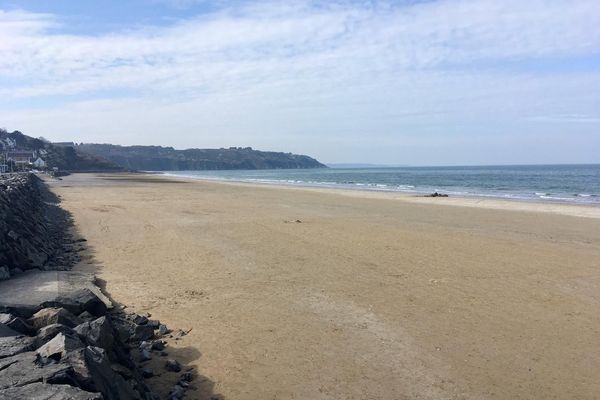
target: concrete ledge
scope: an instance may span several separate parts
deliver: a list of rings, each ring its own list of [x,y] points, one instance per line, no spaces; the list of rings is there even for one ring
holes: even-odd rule
[[[0,281],[0,309],[6,309],[15,311],[19,314],[25,314],[26,317],[42,308],[50,306],[60,306],[71,309],[77,306],[71,301],[77,298],[82,291],[90,290],[108,309],[112,308],[112,303],[95,284],[95,276],[89,273],[70,271],[30,271],[19,275],[7,281]]]

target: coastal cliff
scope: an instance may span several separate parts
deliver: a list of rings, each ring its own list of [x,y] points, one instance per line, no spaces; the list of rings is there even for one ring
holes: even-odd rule
[[[52,143],[42,138],[33,138],[18,131],[10,132],[0,129],[0,166],[10,163],[10,153],[14,152],[25,153],[29,159],[27,165],[32,165],[38,158],[42,160],[44,167],[57,169],[70,172],[93,172],[135,170],[150,171],[205,170],[305,169],[312,168],[326,168],[328,167],[310,156],[279,152],[272,152],[255,150],[249,147],[236,147],[216,149],[192,149],[178,150],[171,147],[153,146],[124,146],[109,144],[62,142]],[[8,170],[23,170],[17,165],[7,165]]]
[[[250,148],[234,147],[226,149],[193,149],[177,150],[171,147],[151,146],[120,146],[109,144],[84,144],[74,146],[78,153],[91,155],[105,159],[121,167],[136,170],[161,171],[192,170],[259,169],[292,169],[325,168],[327,167],[315,159],[305,155],[299,155],[290,153],[261,151]]]

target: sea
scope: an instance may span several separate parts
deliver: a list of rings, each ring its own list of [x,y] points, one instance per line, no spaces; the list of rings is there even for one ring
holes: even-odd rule
[[[424,195],[436,192],[450,196],[511,199],[524,201],[551,202],[600,205],[600,164],[584,165],[543,165],[408,167],[364,168],[283,169],[267,170],[171,171],[162,172],[167,175],[209,180],[245,182],[277,185],[332,188],[388,192],[397,192],[418,195]]]

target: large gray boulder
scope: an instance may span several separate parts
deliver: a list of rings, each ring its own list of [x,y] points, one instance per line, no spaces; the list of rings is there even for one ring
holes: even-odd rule
[[[106,400],[113,400],[130,399],[134,400],[141,399],[140,395],[124,380],[122,376],[115,372],[112,368],[104,350],[97,347],[87,346],[84,352],[86,364],[92,376],[92,378],[97,390],[103,394]]]
[[[50,324],[39,329],[36,338],[36,349],[42,346],[54,338],[58,333],[62,333],[68,335],[73,335],[74,333],[73,329],[65,325],[59,324]]]
[[[41,347],[36,350],[36,352],[40,357],[59,361],[70,352],[84,347],[84,345],[76,335],[66,335],[62,333],[58,333],[54,338]]]
[[[0,400],[14,400],[18,399],[41,400],[102,400],[103,398],[100,393],[91,393],[69,385],[52,385],[44,383],[34,383],[23,386],[8,388],[0,391]]]
[[[71,367],[67,365],[54,363],[44,364],[38,362],[38,355],[34,352],[26,352],[10,357],[0,359],[0,390],[12,387],[18,387],[37,382],[56,383],[68,383],[73,381],[70,375]]]
[[[95,319],[95,316],[88,312],[89,311],[85,311],[77,316],[82,320],[82,321],[87,322],[91,321]]]
[[[3,324],[0,324],[0,338],[5,337],[14,336],[18,336],[21,334],[20,333],[10,328]]]
[[[71,310],[76,313],[80,313],[86,311],[95,316],[100,316],[106,314],[107,310],[106,304],[100,299],[96,293],[89,288],[84,288],[70,292],[63,296],[58,296],[55,300],[47,302],[48,305],[54,303]]]
[[[176,372],[180,372],[182,368],[180,363],[176,360],[174,359],[168,359],[165,364],[165,368],[167,371]]]
[[[112,327],[107,317],[104,316],[90,322],[84,322],[73,329],[79,336],[83,340],[89,345],[103,348],[107,351],[111,350],[114,340]]]
[[[93,380],[92,374],[87,364],[85,357],[85,348],[81,348],[67,354],[60,362],[73,368],[72,375],[78,385],[85,390],[93,392],[97,392],[97,388]]]
[[[61,324],[73,328],[83,322],[77,317],[67,310],[63,308],[44,308],[36,313],[28,320],[35,330],[51,324]]]
[[[32,335],[36,332],[31,325],[30,325],[22,318],[9,313],[0,313],[0,323],[22,334],[28,335]]]
[[[30,351],[34,349],[35,339],[30,337],[24,336],[12,336],[0,337],[0,359],[13,356],[25,352]],[[3,373],[0,371],[0,375]]]
[[[133,341],[141,341],[148,340],[154,337],[154,330],[151,325],[146,324],[144,325],[138,325],[131,320],[124,318],[113,318],[113,325],[117,332],[119,339],[124,342]]]

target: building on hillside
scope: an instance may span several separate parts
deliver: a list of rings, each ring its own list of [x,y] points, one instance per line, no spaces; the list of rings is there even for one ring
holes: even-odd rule
[[[42,169],[46,167],[46,163],[42,158],[38,157],[35,161],[34,160],[32,164],[35,168],[39,169]]]
[[[75,147],[75,143],[73,142],[53,142],[52,144],[56,146],[63,147]]]
[[[15,164],[18,169],[25,169],[31,162],[33,154],[31,151],[8,151],[6,157],[7,163],[11,162]]]

